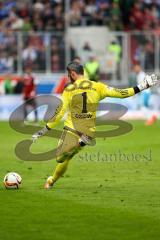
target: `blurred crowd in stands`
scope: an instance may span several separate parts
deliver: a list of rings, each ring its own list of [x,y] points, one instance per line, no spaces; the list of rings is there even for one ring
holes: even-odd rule
[[[160,15],[160,0],[70,0],[70,9],[65,12],[67,1],[61,0],[22,0],[24,1],[16,0],[7,0],[5,1],[0,1],[0,15],[1,27],[9,29],[13,31],[21,30],[25,32],[28,31],[64,31],[65,22],[73,26],[86,25],[105,25],[112,30],[116,30],[117,31],[122,30],[126,31],[131,30],[152,30],[154,29],[159,31]]]
[[[68,6],[65,5],[67,1],[61,0],[21,0],[10,0],[2,1],[0,0],[0,72],[2,73],[8,71],[17,72],[18,69],[23,69],[27,66],[32,65],[34,70],[40,72],[44,72],[49,64],[52,72],[56,72],[63,71],[65,66],[65,44],[63,35],[66,25],[71,26],[78,26],[85,25],[90,26],[94,25],[99,26],[105,26],[109,29],[115,31],[130,31],[134,30],[143,31],[148,31],[152,30],[155,35],[160,33],[160,0],[70,0],[70,9],[65,12]],[[148,51],[149,61],[146,59],[144,65],[148,64],[151,69],[154,67],[149,64],[154,65],[154,41],[147,40],[145,46],[146,50]],[[143,61],[142,57],[143,45],[139,44],[134,54],[138,61]],[[74,48],[71,45],[71,56],[75,57],[76,53]],[[46,54],[50,54],[51,61],[47,64],[46,60],[47,58]],[[41,32],[47,32],[51,34],[49,38]],[[16,34],[17,31],[23,33],[22,35]],[[57,35],[57,33],[61,33],[61,35]],[[135,41],[139,41],[136,37]],[[18,61],[20,57],[22,61]],[[153,61],[150,60],[151,57]]]
[[[160,15],[160,1],[158,0],[100,0],[86,0],[81,1],[72,1],[71,9],[67,15],[67,19],[72,26],[83,25],[81,24],[92,25],[106,25],[110,29],[116,31],[142,30],[152,30],[154,29],[159,31]]]

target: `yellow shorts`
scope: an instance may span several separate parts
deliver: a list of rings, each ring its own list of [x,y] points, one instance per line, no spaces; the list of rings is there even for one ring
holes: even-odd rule
[[[60,140],[59,140],[57,149],[56,154],[56,159],[58,163],[62,163],[63,162],[67,159],[69,160],[70,159],[81,150],[82,147],[80,146],[79,141],[79,136],[73,133],[68,130],[64,129],[61,136]]]

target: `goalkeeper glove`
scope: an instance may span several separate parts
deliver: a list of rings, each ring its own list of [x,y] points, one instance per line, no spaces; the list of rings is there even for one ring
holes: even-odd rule
[[[45,135],[50,129],[48,126],[45,126],[43,129],[32,135],[32,139],[33,143],[37,141],[37,139]]]
[[[152,74],[150,75],[146,75],[144,79],[137,87],[138,87],[140,91],[142,91],[150,87],[154,86],[158,84],[160,79],[159,78],[156,74]]]

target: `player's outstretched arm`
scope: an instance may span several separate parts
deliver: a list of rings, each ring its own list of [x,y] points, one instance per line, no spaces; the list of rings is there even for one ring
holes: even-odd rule
[[[62,107],[60,106],[58,107],[57,108],[53,116],[48,122],[44,128],[32,135],[32,141],[35,142],[36,142],[37,139],[45,135],[46,135],[47,132],[56,126],[64,115],[65,111],[65,109],[62,105]]]
[[[150,75],[146,75],[144,79],[140,84],[135,87],[128,88],[124,89],[120,89],[109,87],[106,90],[105,97],[109,97],[122,98],[126,98],[134,95],[142,91],[158,84],[159,82],[160,84],[160,80],[158,76],[154,74]]]
[[[62,96],[62,102],[57,108],[55,112],[46,125],[43,129],[32,135],[32,141],[35,142],[36,142],[37,139],[45,135],[48,131],[52,129],[57,125],[64,115],[67,110],[69,102],[68,99],[68,94],[64,92]]]
[[[36,133],[32,135],[32,141],[35,142],[36,142],[37,139],[45,135],[46,135],[47,132],[55,127],[59,122],[64,115],[66,111],[65,112],[66,108],[65,110],[65,104],[61,107],[63,108],[59,107],[56,110],[56,111],[53,116],[48,122],[44,128]]]

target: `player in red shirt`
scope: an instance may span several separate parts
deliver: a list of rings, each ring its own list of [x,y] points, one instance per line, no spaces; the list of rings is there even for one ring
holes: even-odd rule
[[[36,96],[36,92],[35,77],[33,76],[31,68],[27,67],[25,71],[25,75],[23,77],[23,98],[25,102],[24,105],[24,119],[28,118],[27,117],[27,110],[28,106],[31,106],[33,108],[35,116],[35,120],[37,123],[38,119],[37,107],[36,100],[31,98],[34,98]],[[31,101],[28,101],[29,100]]]

